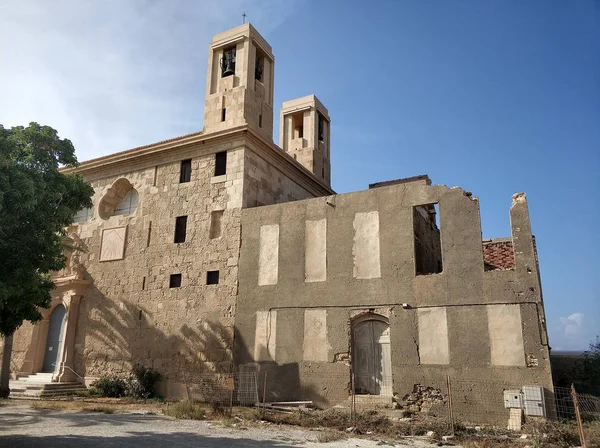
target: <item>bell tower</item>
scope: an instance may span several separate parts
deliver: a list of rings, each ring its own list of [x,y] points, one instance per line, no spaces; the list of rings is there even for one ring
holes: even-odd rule
[[[280,131],[279,135],[280,147],[306,168],[313,173],[316,178],[329,186],[331,181],[330,164],[330,119],[327,110],[314,94],[300,98],[284,102],[280,114]]]
[[[247,125],[257,131],[272,142],[273,128],[273,92],[274,58],[271,47],[249,22],[242,25],[214,36],[209,48],[209,53],[204,122],[204,132],[209,133],[243,125]]]

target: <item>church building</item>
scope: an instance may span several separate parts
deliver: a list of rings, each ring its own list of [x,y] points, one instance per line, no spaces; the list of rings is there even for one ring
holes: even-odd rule
[[[427,175],[376,183],[361,191],[337,195],[331,188],[330,117],[327,108],[314,94],[282,103],[278,145],[273,140],[274,57],[270,44],[248,23],[216,35],[209,46],[203,131],[81,162],[75,170],[94,186],[93,208],[80,211],[68,232],[82,250],[67,254],[67,268],[56,274],[52,305],[38,324],[25,323],[14,335],[12,374],[15,379],[86,385],[105,374],[126,374],[134,364],[143,364],[163,374],[159,390],[165,397],[186,397],[206,374],[252,367],[269,374],[268,402],[281,398],[312,401],[323,407],[347,404],[352,391],[383,406],[423,385],[443,390],[447,377],[488,383],[488,407],[503,410],[503,391],[533,386],[552,391],[548,343],[536,249],[524,193],[514,194],[510,208],[511,236],[483,242],[478,199],[464,189],[433,184]],[[474,401],[484,393],[474,385],[470,393]]]

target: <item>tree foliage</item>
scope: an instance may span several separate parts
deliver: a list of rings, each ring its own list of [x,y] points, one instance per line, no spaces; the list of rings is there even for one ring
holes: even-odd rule
[[[61,270],[65,264],[63,240],[66,235],[64,228],[73,222],[74,215],[82,208],[91,206],[91,196],[94,189],[78,175],[62,173],[59,168],[77,167],[77,163],[74,148],[70,140],[60,138],[53,128],[30,122],[28,127],[15,127],[8,129],[0,125],[0,335],[10,335],[26,320],[34,322],[42,319],[38,307],[45,308],[50,306],[53,285],[49,272]]]
[[[589,350],[585,352],[582,360],[579,366],[579,371],[575,383],[578,388],[578,391],[600,396],[600,337],[596,335],[596,339],[590,343]]]

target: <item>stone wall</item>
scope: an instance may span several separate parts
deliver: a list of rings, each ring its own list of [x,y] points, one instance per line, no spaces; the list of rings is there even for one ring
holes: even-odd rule
[[[298,184],[287,175],[256,153],[247,149],[244,155],[244,164],[246,168],[244,182],[244,197],[243,199],[244,207],[252,207],[275,204],[314,197],[315,195]]]

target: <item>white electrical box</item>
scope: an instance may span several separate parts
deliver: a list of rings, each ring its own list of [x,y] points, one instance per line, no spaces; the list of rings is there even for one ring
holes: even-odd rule
[[[525,415],[529,416],[546,417],[546,407],[544,393],[544,388],[540,386],[522,386],[523,397],[523,401],[524,405]]]
[[[504,404],[505,408],[522,408],[523,406],[522,398],[522,394],[520,390],[504,390]]]

